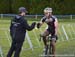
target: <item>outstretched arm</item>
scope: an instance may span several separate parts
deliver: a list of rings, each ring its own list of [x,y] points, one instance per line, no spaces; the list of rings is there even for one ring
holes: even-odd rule
[[[38,24],[37,22],[37,28],[40,28],[43,24],[45,22],[45,18],[44,16]]]
[[[27,21],[28,20],[23,20],[23,24],[25,25],[23,25],[25,28],[26,29],[29,31],[35,28],[36,23],[34,21],[30,26]]]
[[[40,28],[42,26],[43,22],[39,21],[41,22],[37,23],[37,28]]]

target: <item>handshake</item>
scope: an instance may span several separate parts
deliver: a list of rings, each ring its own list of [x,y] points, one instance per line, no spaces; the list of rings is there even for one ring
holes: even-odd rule
[[[35,26],[39,29],[41,25],[40,24],[40,23],[33,22],[32,24],[35,28]]]

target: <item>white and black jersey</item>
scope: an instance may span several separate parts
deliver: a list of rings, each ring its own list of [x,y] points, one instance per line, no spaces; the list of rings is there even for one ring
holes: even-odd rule
[[[45,22],[48,26],[47,30],[51,33],[55,33],[55,27],[54,22],[58,20],[57,19],[55,16],[52,16],[48,18],[45,16],[40,20],[43,22]]]

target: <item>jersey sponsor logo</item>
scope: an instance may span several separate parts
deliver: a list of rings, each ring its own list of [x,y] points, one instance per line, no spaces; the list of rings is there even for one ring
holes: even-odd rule
[[[47,19],[46,18],[45,22],[48,23],[53,21],[53,19],[51,18]]]
[[[53,20],[52,18],[49,19],[51,23]]]
[[[12,22],[12,24],[15,26],[17,26],[21,23],[16,22]]]

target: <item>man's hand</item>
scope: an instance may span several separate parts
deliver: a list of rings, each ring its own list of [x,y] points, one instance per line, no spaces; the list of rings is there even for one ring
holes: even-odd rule
[[[36,22],[34,22],[31,24],[35,26],[36,24]]]
[[[32,24],[34,27],[35,29],[36,22],[33,22]]]

